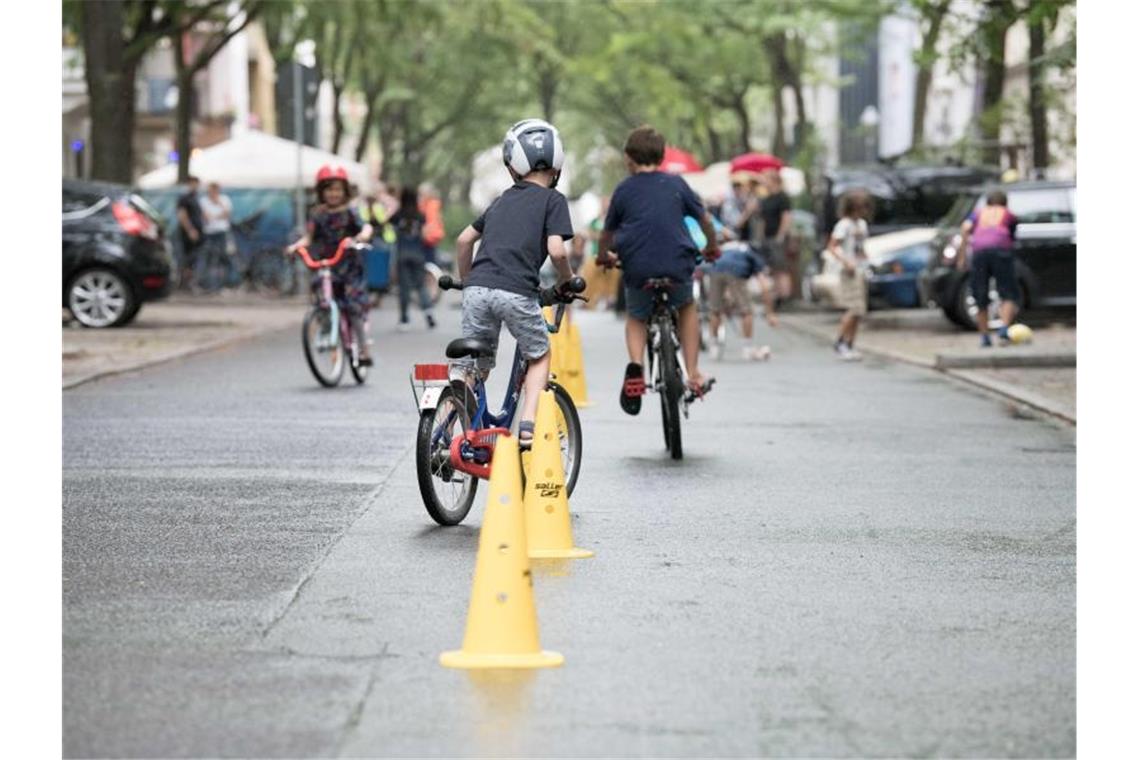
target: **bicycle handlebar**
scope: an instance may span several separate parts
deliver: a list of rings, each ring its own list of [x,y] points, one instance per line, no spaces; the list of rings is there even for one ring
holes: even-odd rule
[[[350,237],[346,237],[339,244],[333,257],[327,259],[315,260],[311,257],[306,247],[298,247],[297,251],[307,268],[314,270],[333,267],[341,261],[348,248],[355,245],[354,239]]]
[[[545,305],[552,305],[556,303],[569,303],[575,300],[589,301],[580,295],[587,287],[586,281],[581,276],[574,276],[560,287],[541,290],[538,299]],[[449,275],[442,275],[438,281],[438,285],[441,290],[464,290],[464,284]]]

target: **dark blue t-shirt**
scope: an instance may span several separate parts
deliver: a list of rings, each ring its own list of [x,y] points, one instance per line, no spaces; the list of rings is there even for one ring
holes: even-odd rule
[[[615,232],[613,248],[621,259],[625,284],[639,288],[648,278],[669,277],[678,281],[687,281],[694,272],[698,251],[683,220],[686,215],[700,219],[705,211],[701,200],[681,177],[661,172],[645,172],[631,175],[618,184],[612,196],[604,228]]]
[[[560,192],[520,179],[515,185],[503,192],[471,226],[482,235],[481,245],[464,284],[504,290],[526,296],[537,294],[539,287],[539,271],[547,256],[547,238],[560,235],[565,241],[574,237],[567,200]]]

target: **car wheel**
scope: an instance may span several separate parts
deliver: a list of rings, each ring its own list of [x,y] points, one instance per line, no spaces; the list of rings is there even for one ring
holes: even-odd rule
[[[115,271],[103,268],[94,268],[83,271],[72,280],[68,288],[68,307],[75,319],[86,327],[100,328],[121,326],[131,320],[138,311],[138,302],[131,288],[125,279]]]

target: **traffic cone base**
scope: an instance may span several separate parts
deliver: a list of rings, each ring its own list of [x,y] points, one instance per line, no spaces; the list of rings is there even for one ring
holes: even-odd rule
[[[589,550],[576,547],[572,547],[567,549],[528,549],[528,555],[530,559],[556,559],[560,558],[575,559],[594,557],[594,552]]]
[[[488,669],[492,668],[523,669],[561,666],[564,662],[564,657],[560,653],[543,650],[535,653],[515,654],[482,654],[455,650],[442,653],[439,658],[440,664],[446,667],[460,669]]]
[[[472,589],[462,649],[443,653],[439,659],[441,665],[456,668],[522,668],[551,667],[563,663],[561,654],[544,651],[540,646],[527,549],[521,468],[517,438],[503,433],[497,440],[472,584]]]

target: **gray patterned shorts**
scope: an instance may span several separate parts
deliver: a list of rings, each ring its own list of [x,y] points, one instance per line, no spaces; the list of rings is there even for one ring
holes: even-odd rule
[[[539,359],[549,351],[549,339],[545,321],[537,297],[529,297],[507,291],[477,286],[468,286],[463,289],[462,318],[462,335],[466,338],[477,338],[486,342],[497,352],[501,327],[504,323],[518,344],[522,355],[529,360]],[[495,366],[495,357],[477,360],[477,366],[486,371]]]

